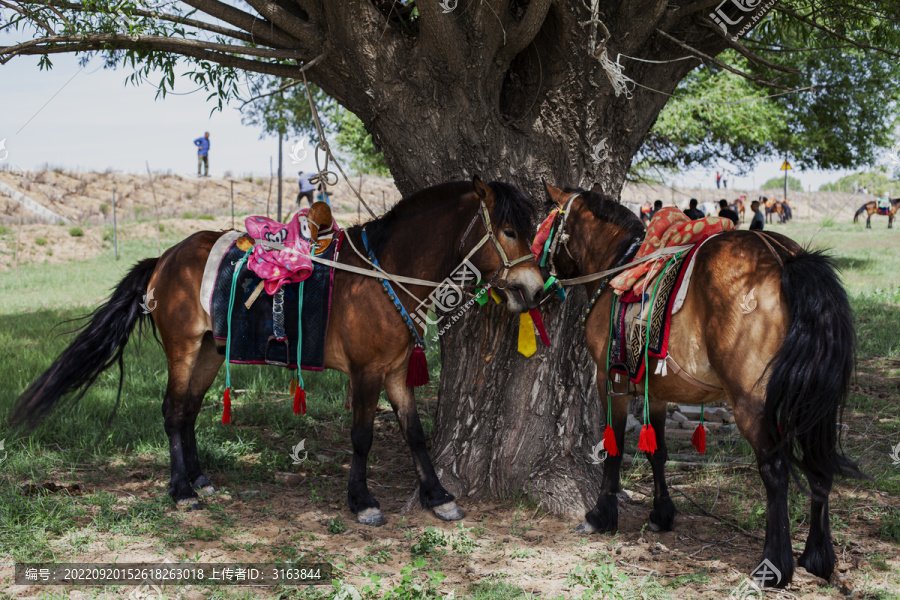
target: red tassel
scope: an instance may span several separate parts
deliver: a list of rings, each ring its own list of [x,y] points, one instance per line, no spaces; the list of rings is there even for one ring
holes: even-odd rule
[[[545,346],[550,347],[550,343],[549,338],[542,320],[541,314],[538,309],[532,309],[528,311],[532,319],[532,320],[542,342]]]
[[[607,425],[605,429],[603,438],[604,446],[609,455],[613,456],[617,456],[619,453],[617,447],[615,436],[614,432],[611,426]]]
[[[223,408],[222,423],[225,424],[231,424],[231,406],[230,391],[230,387],[225,389],[223,402],[224,406]]]
[[[293,412],[297,415],[302,415],[306,414],[306,394],[304,389],[298,385],[295,390],[294,395]]]
[[[419,387],[429,383],[430,379],[428,371],[427,361],[424,352],[420,346],[416,346],[413,351],[409,361],[406,384],[410,387]]]
[[[348,399],[347,401],[346,399],[344,408],[348,410],[350,410],[350,403]]]
[[[657,448],[655,431],[651,424],[647,424],[642,427],[640,434],[638,447],[639,451],[650,453],[652,455]]]
[[[697,449],[698,453],[702,454],[705,453],[706,445],[706,433],[704,425],[698,425],[693,434],[691,440],[692,445]]]

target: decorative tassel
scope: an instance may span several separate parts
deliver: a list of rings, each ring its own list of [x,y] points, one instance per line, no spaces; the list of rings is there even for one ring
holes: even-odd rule
[[[604,447],[610,456],[617,456],[619,453],[617,447],[614,431],[610,425],[607,425],[604,432],[603,439]]]
[[[294,399],[293,410],[294,414],[299,415],[306,415],[306,394],[304,389],[300,386],[296,386],[294,394]]]
[[[407,376],[407,386],[412,387],[419,387],[427,384],[430,380],[426,357],[422,348],[417,345],[413,351],[409,361]]]
[[[222,424],[231,424],[231,408],[230,387],[227,387],[224,392],[223,407]]]
[[[536,309],[529,310],[529,314],[532,318],[535,327],[541,340],[545,346],[550,347],[550,343],[549,338],[542,320],[540,312]]]
[[[656,452],[657,446],[655,438],[656,437],[654,428],[649,424],[645,424],[641,430],[639,438],[638,450],[652,454]]]
[[[702,454],[705,453],[706,445],[706,436],[705,427],[702,425],[698,425],[693,434],[691,440],[692,445],[697,449],[698,453]]]
[[[536,353],[536,339],[533,320],[530,313],[520,313],[520,319],[518,335],[518,352],[527,358]]]
[[[289,394],[294,395],[296,391],[297,387],[297,382],[296,378],[292,378],[290,381],[289,388]]]

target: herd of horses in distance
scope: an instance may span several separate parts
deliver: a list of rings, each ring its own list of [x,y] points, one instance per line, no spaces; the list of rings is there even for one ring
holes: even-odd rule
[[[648,420],[655,432],[655,451],[646,453],[654,479],[654,496],[648,520],[653,531],[672,531],[677,524],[665,477],[667,403],[704,404],[727,398],[734,410],[736,426],[754,450],[767,497],[767,524],[762,556],[782,574],[775,587],[787,586],[794,571],[788,500],[789,478],[805,477],[810,494],[809,533],[798,564],[828,580],[836,566],[829,525],[829,495],[836,476],[862,476],[839,446],[838,415],[848,394],[855,356],[855,332],[848,298],[827,255],[807,250],[779,232],[732,230],[711,238],[696,251],[691,282],[682,308],[671,319],[669,353],[696,382],[668,375],[650,359]],[[380,218],[344,230],[348,242],[361,249],[365,230],[368,246],[385,272],[426,281],[444,281],[466,256],[495,290],[510,313],[522,313],[537,308],[546,295],[547,268],[529,258],[536,224],[555,208],[565,214],[551,233],[550,262],[559,280],[598,274],[628,260],[646,232],[639,216],[601,191],[547,186],[544,206],[513,185],[476,178],[428,187],[402,200]],[[72,342],[19,398],[11,422],[33,427],[58,404],[78,401],[104,370],[121,363],[131,334],[153,330],[165,351],[169,379],[162,397],[163,426],[169,441],[171,474],[168,492],[177,505],[195,509],[215,488],[201,465],[195,426],[202,402],[225,360],[224,342],[215,338],[200,299],[201,278],[211,249],[223,232],[203,231],[194,234],[154,258],[143,259],[131,268],[106,302],[93,312]],[[335,268],[324,365],[349,375],[352,453],[347,490],[347,505],[363,525],[380,526],[387,522],[366,481],[378,397],[384,388],[413,459],[421,504],[449,522],[465,517],[453,494],[442,486],[427,450],[426,438],[406,376],[415,341],[378,279],[358,273],[370,268],[359,253],[342,250],[337,261],[358,271]],[[593,303],[585,311],[585,339],[597,373],[597,389],[607,423],[596,423],[599,432],[610,426],[618,448],[624,448],[628,399],[618,383],[607,382],[607,351],[613,295],[606,276],[582,283]],[[600,470],[599,498],[575,530],[583,534],[617,532],[622,452],[608,457]],[[403,303],[416,303],[433,289],[411,282],[398,296]],[[155,289],[156,309],[147,314],[140,305],[148,290]],[[743,299],[754,289],[759,308],[746,312]]]

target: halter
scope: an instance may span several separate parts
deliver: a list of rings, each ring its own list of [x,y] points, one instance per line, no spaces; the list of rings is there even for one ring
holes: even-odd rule
[[[460,241],[459,250],[461,255],[466,239],[480,216],[485,229],[486,233],[464,258],[463,262],[470,259],[480,248],[490,241],[500,259],[502,264],[494,273],[492,277],[487,283],[497,289],[505,289],[508,283],[506,278],[510,270],[515,266],[522,263],[535,260],[534,254],[529,253],[517,259],[510,261],[504,249],[497,239],[492,228],[488,210],[483,200],[479,203],[481,210],[477,212],[468,226]]]
[[[551,230],[551,235],[548,244],[547,254],[549,265],[549,273],[553,278],[557,278],[556,266],[554,260],[560,241],[567,253],[574,260],[568,248],[567,243],[569,239],[569,235],[564,232],[568,217],[570,213],[569,209],[572,203],[580,195],[580,191],[570,195],[557,214],[557,216],[562,215],[562,219],[558,227],[555,232]]]

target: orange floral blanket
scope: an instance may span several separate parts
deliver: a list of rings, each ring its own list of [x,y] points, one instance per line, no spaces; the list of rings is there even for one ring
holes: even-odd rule
[[[661,248],[698,243],[714,235],[734,228],[733,222],[729,218],[712,217],[691,221],[682,211],[674,207],[667,207],[658,211],[650,221],[645,239],[635,256],[636,260],[653,253]],[[667,258],[645,262],[623,272],[609,283],[619,295],[631,291],[639,295],[643,294],[648,286],[664,268]]]

